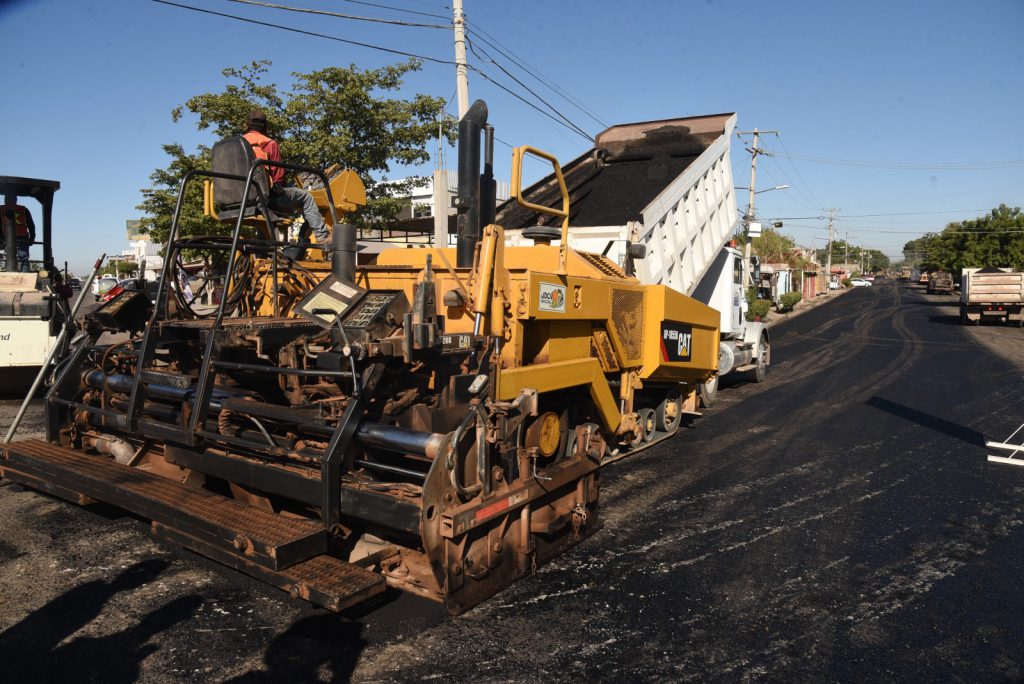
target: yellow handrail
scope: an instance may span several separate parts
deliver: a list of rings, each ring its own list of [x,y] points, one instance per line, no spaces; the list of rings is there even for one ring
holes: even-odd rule
[[[513,161],[512,170],[511,193],[519,206],[542,213],[562,218],[562,233],[559,253],[560,259],[560,274],[564,275],[567,271],[567,256],[570,200],[568,191],[558,159],[550,154],[528,145],[513,148]],[[522,161],[526,154],[549,161],[553,167],[562,199],[562,210],[532,203],[524,199],[522,195]]]

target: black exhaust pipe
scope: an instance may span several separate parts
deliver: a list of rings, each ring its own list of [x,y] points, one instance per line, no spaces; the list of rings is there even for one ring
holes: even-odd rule
[[[476,100],[459,122],[458,156],[457,237],[457,267],[467,268],[472,266],[475,246],[481,235],[480,168],[480,132],[487,120],[487,105],[481,100]]]
[[[348,224],[339,224],[332,227],[332,253],[331,258],[333,274],[346,281],[351,282],[355,281],[357,243],[355,226]]]
[[[494,141],[494,127],[487,123],[483,128],[484,134],[484,169],[480,179],[481,210],[480,215],[480,230],[477,235],[482,235],[483,228],[495,222],[496,210],[496,183],[494,177],[493,155]]]

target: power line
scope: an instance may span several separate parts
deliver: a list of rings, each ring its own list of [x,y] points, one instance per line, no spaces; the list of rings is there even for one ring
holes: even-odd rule
[[[791,199],[798,204],[804,209],[809,210],[815,210],[819,209],[802,189],[800,184],[793,181],[786,171],[769,152],[765,157],[773,162],[777,171],[781,174],[782,178],[789,188],[795,190],[797,194],[790,195]],[[765,174],[771,178],[777,180],[771,171],[769,165],[762,166]]]
[[[967,162],[888,162],[841,159],[799,154],[789,154],[790,159],[798,159],[815,163],[820,163],[882,169],[907,170],[979,170],[988,169],[1011,168],[1024,165],[1024,160],[1006,160]]]
[[[431,13],[423,12],[415,10],[362,0],[340,0],[343,2],[348,2],[351,4],[355,4],[374,7],[412,14],[448,20],[451,18],[447,16]]]
[[[455,61],[440,58],[417,54],[354,40],[346,39],[335,36],[253,19],[178,3],[167,0],[150,0],[157,3],[226,18],[257,25],[325,39],[366,48],[413,58],[439,64],[456,65]],[[490,76],[480,68],[473,65],[466,65],[470,70],[530,107],[563,126],[592,142],[594,138],[574,125],[566,124]]]
[[[921,215],[952,213],[985,212],[989,210],[983,209],[962,209],[960,210],[943,210],[933,211],[913,212],[891,213],[866,214],[858,215],[845,215],[845,218],[856,218],[875,217],[898,216]]]
[[[1017,182],[1004,185],[992,186],[970,190],[918,198],[898,201],[869,204],[859,204],[850,206],[863,207],[887,206],[897,204],[910,204],[918,202],[925,202],[937,199],[943,199],[953,196],[959,196],[1004,189],[1010,187],[1016,187],[1024,184],[1024,182]]]
[[[429,2],[426,0],[405,0],[408,2],[412,2],[424,6],[450,10],[452,6],[439,3]]]
[[[322,38],[334,41],[389,53],[441,64],[454,65],[455,61],[412,53],[363,42],[347,39],[320,33],[248,18],[178,3],[167,0],[151,0],[152,2],[235,20],[243,22],[305,35]]]
[[[803,178],[798,168],[795,164],[786,144],[780,133],[777,136],[778,140],[782,146],[786,156],[804,187],[806,187],[811,199],[816,203],[819,208],[824,206],[814,194],[809,185]]]
[[[802,189],[802,183],[797,183],[793,181],[783,167],[774,156],[766,155],[766,158],[773,162],[786,181],[800,196],[793,195],[793,200],[804,208],[813,210],[820,208],[809,195]],[[767,166],[765,168],[767,174]]]
[[[513,63],[525,72],[557,94],[602,126],[607,128],[612,125],[596,112],[571,95],[552,80],[517,56],[513,51],[502,44],[489,33],[467,20],[467,30]]]
[[[410,27],[432,28],[448,30],[452,28],[451,24],[445,25],[408,22],[401,20],[362,16],[315,9],[283,5],[255,0],[226,0],[236,3],[294,12],[328,16],[345,19]]]
[[[589,135],[586,131],[576,124],[546,100],[525,84],[492,58],[483,48],[479,48],[479,52],[473,41],[467,38],[467,44],[473,55],[480,59],[485,59],[493,64],[503,73],[514,81],[520,86],[543,103],[569,128],[592,142],[594,137]]]
[[[573,126],[568,125],[563,122],[512,90],[510,88],[493,78],[481,69],[472,65],[468,65],[470,69],[486,80],[557,123],[593,143],[593,138],[586,133],[579,130]]]

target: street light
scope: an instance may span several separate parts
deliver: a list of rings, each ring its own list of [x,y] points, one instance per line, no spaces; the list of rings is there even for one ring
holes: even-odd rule
[[[782,190],[791,185],[785,184],[783,185],[777,185],[774,187],[767,187],[762,190],[754,190],[754,195],[760,195],[763,193],[770,193],[771,190]],[[740,187],[739,185],[735,185],[737,190],[747,190],[752,189],[749,187]]]

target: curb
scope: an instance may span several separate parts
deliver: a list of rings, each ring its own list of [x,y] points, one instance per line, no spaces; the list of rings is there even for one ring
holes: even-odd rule
[[[771,313],[765,327],[769,328],[798,316],[805,312],[813,309],[828,302],[832,301],[855,288],[850,287],[837,291],[831,291],[835,293],[816,297],[814,300],[803,300],[791,311],[783,314]]]

